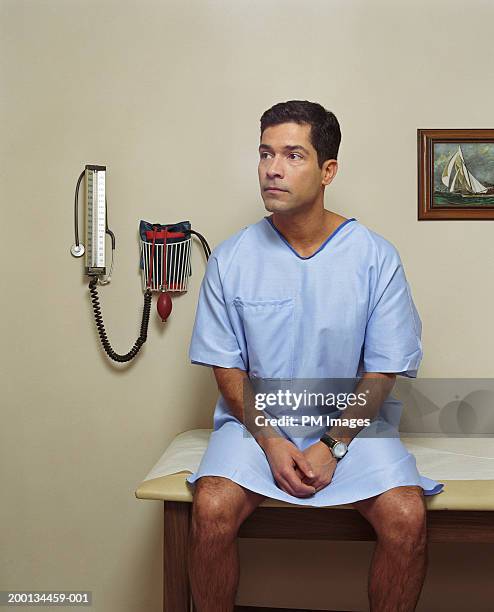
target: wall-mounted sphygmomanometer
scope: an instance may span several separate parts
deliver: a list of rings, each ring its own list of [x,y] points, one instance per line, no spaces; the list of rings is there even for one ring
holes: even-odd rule
[[[205,238],[200,234],[192,229],[189,221],[170,224],[149,223],[141,220],[139,229],[140,249],[140,265],[144,295],[144,304],[140,334],[130,351],[122,356],[112,349],[106,334],[98,298],[97,284],[104,285],[110,282],[113,269],[115,246],[115,236],[108,226],[108,216],[106,192],[106,166],[86,165],[78,179],[75,191],[74,217],[75,242],[71,248],[71,254],[75,257],[85,256],[85,274],[90,278],[89,287],[95,320],[102,346],[110,358],[118,362],[127,362],[135,357],[146,340],[153,292],[158,292],[157,310],[162,321],[166,321],[172,310],[171,292],[185,293],[188,288],[188,280],[192,273],[190,265],[192,234],[200,240],[207,260],[211,250]],[[78,220],[78,201],[80,184],[85,177],[85,246],[79,241]],[[106,257],[106,234],[111,237],[112,246],[111,263],[108,273]]]

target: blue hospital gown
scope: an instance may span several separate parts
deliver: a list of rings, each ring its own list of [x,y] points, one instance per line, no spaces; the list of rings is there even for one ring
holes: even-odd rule
[[[215,248],[210,257],[201,287],[189,352],[190,362],[201,365],[243,369],[252,378],[295,379],[360,378],[363,372],[397,373],[411,378],[416,377],[422,355],[421,324],[397,249],[388,241],[353,218],[345,220],[310,257],[301,257],[267,217],[240,230]],[[331,483],[311,496],[302,498],[289,495],[277,485],[264,452],[242,422],[232,415],[220,393],[214,411],[214,425],[207,448],[197,471],[186,478],[191,485],[200,477],[208,475],[223,476],[248,489],[275,499],[306,506],[329,506],[349,503],[374,496],[395,487],[407,485],[421,486],[425,495],[439,494],[445,485],[419,474],[415,458],[400,440],[398,430],[402,404],[391,394],[386,398],[376,419],[358,432],[349,445],[347,454],[338,462]],[[287,429],[284,433],[301,451],[316,442],[323,430],[292,437]],[[368,435],[378,425],[397,434],[387,436]]]

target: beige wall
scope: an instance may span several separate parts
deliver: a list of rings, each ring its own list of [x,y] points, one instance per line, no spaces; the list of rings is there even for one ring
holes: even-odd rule
[[[494,4],[484,1],[399,2],[255,0],[219,1],[1,0],[1,173],[3,200],[3,388],[1,442],[1,589],[92,589],[97,612],[159,611],[161,599],[161,504],[135,500],[133,492],[176,433],[191,427],[209,427],[216,390],[209,370],[187,364],[187,349],[204,262],[196,248],[190,293],[175,301],[173,315],[165,326],[152,316],[149,339],[138,359],[129,368],[109,364],[98,346],[81,262],[71,257],[74,187],[84,163],[106,163],[110,225],[118,239],[112,284],[100,290],[108,332],[115,349],[127,352],[137,336],[142,300],[137,265],[137,226],[140,218],[167,223],[189,218],[213,245],[264,214],[256,173],[259,117],[271,104],[288,99],[314,99],[335,112],[343,130],[339,173],[326,195],[326,207],[357,219],[391,240],[399,248],[424,327],[422,376],[491,376],[493,225],[484,221],[417,222],[416,128],[492,127],[492,31]],[[241,542],[242,570],[239,603],[366,609],[366,571],[373,545],[264,542]],[[493,547],[432,545],[431,565],[420,609],[487,609],[488,567]],[[332,560],[336,551],[344,557],[340,570]]]

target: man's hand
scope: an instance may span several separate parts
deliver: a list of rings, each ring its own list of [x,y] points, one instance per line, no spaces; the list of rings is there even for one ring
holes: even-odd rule
[[[315,494],[315,486],[302,482],[302,478],[306,478],[310,479],[316,476],[316,471],[312,469],[312,465],[306,456],[299,450],[295,444],[282,437],[269,437],[262,440],[258,440],[261,447],[265,453],[271,468],[275,481],[281,489],[290,494],[297,497],[307,497]]]
[[[329,448],[322,442],[318,441],[303,451],[305,457],[313,467],[314,477],[310,478],[300,472],[296,469],[297,474],[301,479],[303,483],[308,484],[315,487],[316,492],[327,486],[332,480],[337,464],[337,460],[332,454]]]

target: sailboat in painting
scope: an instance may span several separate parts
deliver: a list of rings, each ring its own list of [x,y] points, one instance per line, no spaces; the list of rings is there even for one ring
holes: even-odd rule
[[[482,184],[468,169],[464,160],[460,145],[458,145],[458,149],[450,158],[445,165],[441,177],[442,182],[446,187],[449,193],[459,195],[464,198],[473,197],[491,196],[494,192],[494,186],[487,186]]]

